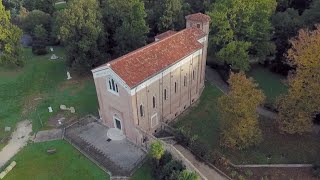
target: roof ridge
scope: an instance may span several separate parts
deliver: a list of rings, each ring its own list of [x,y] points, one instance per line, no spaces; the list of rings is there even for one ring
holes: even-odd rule
[[[142,50],[148,49],[149,48],[155,45],[157,45],[157,44],[166,40],[168,40],[175,36],[180,34],[185,31],[189,29],[193,28],[195,27],[190,27],[192,28],[186,28],[182,30],[181,30],[174,34],[166,38],[162,39],[161,39],[158,41],[156,41],[152,43],[146,45],[131,52],[117,58],[108,62],[107,65],[108,63],[110,64],[122,59],[123,58],[128,57],[126,56],[130,56],[139,52]]]

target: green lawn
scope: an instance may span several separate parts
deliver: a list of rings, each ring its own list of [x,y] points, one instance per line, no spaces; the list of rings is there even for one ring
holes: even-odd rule
[[[219,146],[219,121],[217,107],[217,100],[223,93],[219,89],[212,85],[207,83],[205,88],[200,99],[200,104],[196,106],[191,108],[189,113],[181,116],[178,120],[173,126],[177,128],[182,127],[187,130],[194,133],[196,135],[201,139],[205,140],[210,146],[215,147]]]
[[[67,3],[58,3],[60,4],[55,4],[55,10],[58,11],[62,10],[66,8]]]
[[[312,163],[316,160],[320,160],[320,156],[318,154],[320,151],[320,143],[319,138],[310,134],[309,135],[299,136],[284,135],[279,133],[276,127],[276,123],[274,121],[267,119],[260,119],[260,127],[263,132],[263,136],[264,140],[257,147],[253,147],[242,151],[231,151],[220,147],[219,143],[219,122],[220,120],[218,116],[217,105],[217,99],[223,94],[215,87],[206,83],[206,87],[201,97],[199,105],[192,108],[188,114],[182,116],[173,126],[176,128],[182,127],[190,131],[192,135],[196,135],[213,149],[221,152],[234,163],[240,164],[241,163],[255,163],[259,164],[266,163]],[[271,154],[271,158],[269,161],[266,157]]]
[[[50,142],[30,144],[15,156],[12,160],[16,161],[17,163],[16,167],[3,179],[8,180],[14,180],[49,179],[58,179],[75,180],[98,179],[96,180],[105,179],[109,179],[109,175],[107,174],[98,167],[65,141],[60,140]],[[50,155],[46,153],[46,150],[50,148],[54,148],[58,151],[54,154]]]
[[[135,172],[131,178],[131,180],[154,180],[154,178],[152,176],[152,169],[150,164],[148,163],[150,162],[147,162],[142,165],[144,166],[142,166]]]
[[[268,69],[261,66],[253,66],[249,72],[248,73],[249,76],[253,77],[255,81],[259,84],[259,86],[263,91],[265,94],[267,98],[267,102],[271,103],[275,102],[276,98],[281,94],[286,93],[287,89],[287,87],[283,82],[286,78],[286,77],[273,73]]]
[[[31,51],[31,49],[24,49],[24,56],[26,59],[26,66],[20,69],[0,69],[0,120],[0,140],[5,137],[9,136],[9,134],[2,131],[6,125],[14,128],[17,122],[26,119],[33,121],[33,130],[37,131],[41,129],[47,129],[47,124],[48,119],[60,113],[67,117],[74,116],[79,117],[90,113],[97,114],[97,101],[95,87],[91,76],[88,77],[76,78],[72,72],[73,79],[69,81],[66,80],[66,73],[67,69],[64,60],[50,61],[50,55],[40,56],[34,56]],[[76,110],[76,115],[71,115],[70,113],[58,111],[60,104],[64,104],[69,107],[74,106]],[[65,52],[63,48],[59,47],[55,47],[55,54],[65,59]],[[54,111],[53,113],[48,113],[48,106],[52,106]],[[0,143],[0,149],[3,144],[4,143]]]

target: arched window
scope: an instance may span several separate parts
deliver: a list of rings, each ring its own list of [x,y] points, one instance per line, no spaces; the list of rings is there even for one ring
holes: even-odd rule
[[[167,91],[168,90],[164,89],[164,100],[167,100]]]
[[[109,84],[109,90],[117,93],[119,92],[118,86],[114,79],[111,78],[110,77],[108,82]]]
[[[143,117],[144,116],[143,105],[140,105],[140,116]]]
[[[156,108],[156,99],[154,95],[153,98],[153,108]]]
[[[174,86],[175,92],[176,94],[177,92],[177,82],[175,82],[175,88]]]

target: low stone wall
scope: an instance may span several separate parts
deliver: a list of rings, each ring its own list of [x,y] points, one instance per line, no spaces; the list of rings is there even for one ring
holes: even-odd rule
[[[262,168],[266,167],[275,168],[292,168],[307,167],[311,167],[314,165],[310,164],[254,164],[238,165],[234,164],[230,162],[229,163],[230,165],[237,168]]]
[[[186,169],[191,170],[189,171],[195,172],[199,175],[201,179],[207,180],[207,179],[194,165],[179,152],[173,145],[165,143],[163,140],[162,142],[166,150],[171,153],[172,157],[176,160],[181,161],[186,167]]]

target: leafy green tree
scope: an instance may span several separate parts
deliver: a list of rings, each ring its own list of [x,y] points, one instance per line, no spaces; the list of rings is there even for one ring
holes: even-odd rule
[[[35,38],[43,42],[47,39],[48,33],[45,28],[41,25],[36,25],[36,27],[34,29],[33,33]]]
[[[29,12],[26,17],[22,18],[22,27],[24,31],[32,35],[33,35],[34,29],[37,25],[42,25],[44,29],[48,32],[51,32],[52,26],[51,28],[52,23],[52,19],[50,15],[45,13],[45,12],[38,10],[34,10],[30,12]]]
[[[279,113],[278,123],[281,131],[292,134],[302,134],[306,132],[310,132],[312,129],[312,120],[320,111],[320,57],[320,25],[318,25],[314,31],[304,30],[300,30],[298,36],[291,41],[292,46],[288,52],[288,63],[296,69],[289,77],[289,89],[288,94],[279,99],[278,105]]]
[[[0,25],[1,23],[0,30],[0,64],[14,64],[19,66],[23,65],[23,61],[20,55],[21,55],[21,50],[20,39],[22,35],[22,31],[16,26],[11,23],[10,21],[11,17],[10,16],[10,12],[5,10],[4,6],[0,2]]]
[[[179,174],[178,179],[179,180],[199,180],[199,178],[196,173],[188,171],[189,170],[184,170]]]
[[[250,57],[257,57],[261,60],[264,60],[266,56],[274,52],[274,45],[270,42],[272,34],[272,26],[270,21],[271,17],[275,10],[276,6],[276,0],[217,0],[210,8],[208,14],[211,18],[211,34],[210,39],[211,47],[218,60],[232,65],[232,69],[249,70],[250,66],[249,61]]]
[[[159,164],[159,160],[161,159],[165,152],[165,150],[161,142],[159,140],[157,141],[152,142],[151,147],[150,145],[149,156],[153,158],[157,161],[157,164]]]
[[[148,28],[145,21],[146,13],[144,8],[144,4],[139,0],[109,0],[105,2],[103,10],[103,17],[106,30],[108,34],[109,41],[110,47],[113,51],[112,53],[117,56],[125,54],[142,46],[146,44],[146,35],[148,32]]]
[[[288,8],[287,10],[283,12],[279,12],[274,15],[272,19],[272,23],[274,27],[274,35],[277,52],[277,54],[278,60],[283,61],[279,63],[285,63],[285,54],[290,47],[289,39],[297,35],[298,30],[302,27],[302,22],[298,10],[292,9],[293,8]]]
[[[104,40],[103,26],[101,20],[101,15],[100,10],[98,4],[96,0],[73,0],[69,1],[65,10],[58,14],[57,21],[58,33],[67,50],[67,65],[75,69],[80,73],[86,72],[106,61],[106,57],[105,50],[103,39]]]
[[[302,20],[306,25],[310,27],[317,23],[320,23],[320,0],[313,0],[311,5],[309,9],[305,10],[303,14],[302,15]]]
[[[160,7],[161,11],[159,15],[159,20],[157,24],[159,31],[162,32],[172,29],[178,29],[177,27],[181,26],[181,23],[183,23],[182,5],[182,0],[163,0],[161,1],[160,2]]]
[[[205,13],[208,9],[210,4],[210,0],[185,0],[185,3],[189,5],[191,9],[191,13],[198,13],[200,12]]]
[[[261,131],[259,127],[258,119],[258,115],[256,111],[257,107],[263,103],[265,99],[263,92],[257,88],[258,86],[251,78],[247,79],[245,74],[242,72],[236,74],[232,73],[229,80],[230,88],[230,92],[226,95],[219,98],[218,103],[219,115],[222,119],[221,134],[221,140],[222,145],[230,148],[243,149],[248,147],[252,145],[258,144],[262,139],[262,135]]]
[[[28,11],[39,10],[49,14],[53,14],[55,9],[55,0],[24,0],[23,3],[23,5]]]

